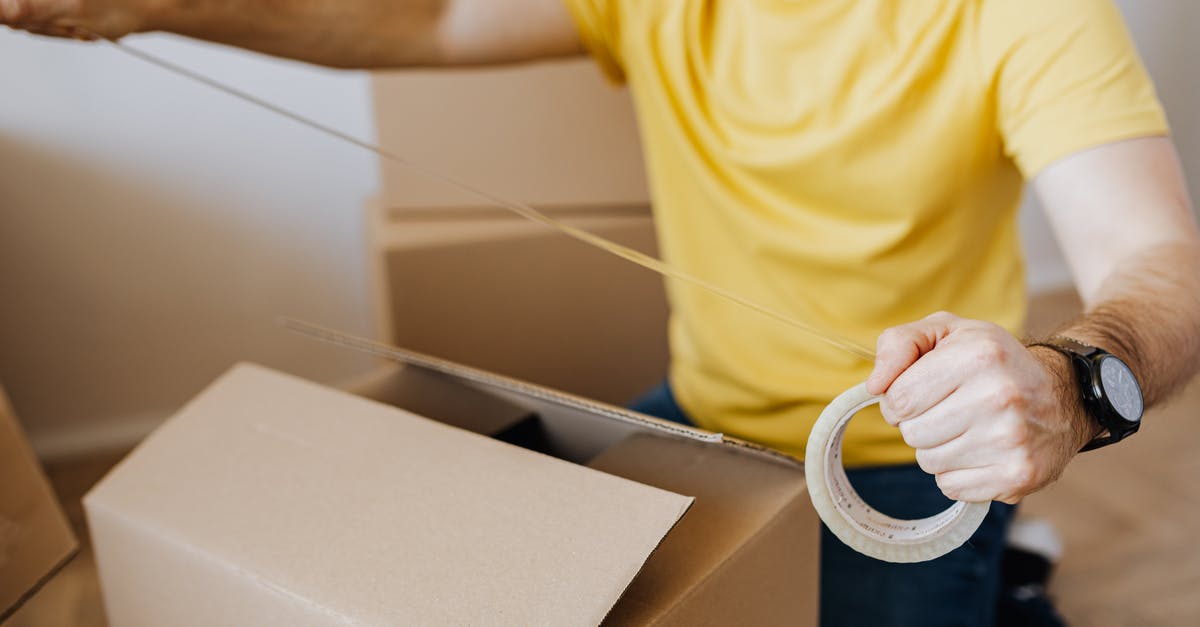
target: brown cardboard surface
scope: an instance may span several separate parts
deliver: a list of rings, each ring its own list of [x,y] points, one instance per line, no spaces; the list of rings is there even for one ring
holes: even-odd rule
[[[718,625],[733,624],[776,625],[816,625],[817,616],[819,521],[809,502],[801,463],[787,456],[724,437],[654,419],[611,406],[406,350],[301,325],[300,329],[319,338],[406,364],[381,371],[362,392],[409,409],[423,404],[434,419],[455,421],[453,414],[434,409],[425,397],[451,396],[474,402],[474,411],[508,417],[483,426],[490,433],[531,412],[537,417],[538,437],[526,441],[555,455],[646,484],[697,497],[693,507],[660,545],[608,617],[608,624]]]
[[[787,463],[748,459],[739,449],[643,432],[630,436],[591,461],[588,466],[657,487],[696,495],[694,506],[658,548],[605,622],[611,625],[815,625],[817,621],[818,559],[819,526],[809,503],[803,474]]]
[[[604,617],[663,537],[688,507],[692,499],[505,444],[389,407],[246,364],[231,371],[145,441],[85,498],[111,625],[197,625],[596,624]]]
[[[385,147],[485,189],[533,203],[603,203],[647,201],[648,195],[634,114],[627,91],[612,88],[586,59],[567,59],[558,61],[495,67],[457,69],[453,72],[374,72],[372,77],[378,141]],[[479,202],[438,182],[425,180],[405,168],[381,161],[382,191],[385,203],[394,206],[461,206],[464,201]]]
[[[372,221],[377,294],[382,303],[378,310],[389,343],[613,404],[625,404],[660,381],[667,374],[667,308],[661,277],[538,225],[504,216],[466,220],[441,218],[397,219],[388,212]],[[611,216],[597,210],[565,221],[649,254],[656,254],[654,225],[647,209],[638,215],[627,207],[613,207]]]
[[[77,548],[75,537],[12,412],[4,392],[0,388],[0,623],[12,612],[73,555]]]

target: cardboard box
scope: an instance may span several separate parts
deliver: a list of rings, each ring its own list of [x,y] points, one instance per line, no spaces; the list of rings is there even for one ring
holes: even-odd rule
[[[145,441],[84,499],[112,627],[147,625],[574,625],[617,624],[816,624],[818,522],[808,501],[800,462],[761,448],[415,353],[374,347],[372,352],[404,363],[355,386],[352,395],[247,364],[233,369]]]
[[[15,418],[4,392],[0,388],[0,624],[74,556],[78,547],[72,531]]]
[[[667,372],[666,307],[661,278],[514,215],[475,196],[381,158],[381,190],[368,212],[377,338],[437,356],[615,404],[625,404],[660,381]],[[412,71],[372,73],[376,133],[381,145],[425,168],[444,173],[480,189],[529,204],[570,223],[656,256],[655,238],[636,119],[628,90],[613,88],[588,59],[576,58],[533,64],[430,72]]]
[[[538,205],[591,203],[600,204],[645,203],[649,198],[635,114],[628,90],[611,87],[589,59],[576,58],[541,63],[428,71],[375,72],[371,74],[377,140],[384,147],[418,163],[452,175],[475,186]],[[391,207],[458,207],[477,201],[440,182],[424,179],[401,165],[380,161],[383,205]]]
[[[657,384],[667,374],[667,307],[662,277],[540,225],[509,215],[501,209],[478,208],[472,213],[445,214],[444,210],[373,210],[370,220],[379,337],[388,342],[494,372],[622,406]],[[653,221],[648,206],[544,208],[548,213],[570,224],[652,255],[657,254]]]

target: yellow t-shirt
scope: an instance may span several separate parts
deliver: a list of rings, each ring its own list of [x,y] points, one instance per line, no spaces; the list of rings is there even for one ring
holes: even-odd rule
[[[1024,179],[1075,151],[1121,139],[1165,134],[1167,122],[1112,0],[566,0],[590,52],[613,79],[629,83],[639,118],[663,255],[670,263],[772,308],[873,348],[878,332],[940,310],[991,321],[1019,334],[1027,306],[1016,216]],[[702,426],[802,456],[809,430],[825,403],[869,374],[872,364],[821,343],[789,327],[689,286],[669,282],[671,381],[680,405]],[[852,420],[843,448],[848,464],[909,463],[914,454],[873,409]]]

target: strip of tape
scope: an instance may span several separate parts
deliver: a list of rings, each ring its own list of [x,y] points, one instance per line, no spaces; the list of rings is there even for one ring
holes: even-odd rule
[[[840,540],[860,553],[888,562],[905,563],[928,561],[941,556],[959,547],[974,534],[988,512],[989,504],[958,502],[942,512],[926,518],[914,520],[897,519],[874,509],[861,498],[851,485],[844,469],[841,455],[843,435],[851,418],[861,410],[880,401],[881,397],[869,394],[864,383],[844,392],[825,408],[815,424],[807,442],[805,460],[806,481],[813,504],[823,522]]]

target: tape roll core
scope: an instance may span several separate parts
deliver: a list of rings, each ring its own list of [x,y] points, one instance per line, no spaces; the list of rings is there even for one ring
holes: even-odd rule
[[[974,503],[958,502],[942,512],[926,518],[914,520],[897,519],[874,509],[861,498],[850,484],[842,462],[842,440],[850,419],[861,410],[880,401],[882,397],[869,394],[864,383],[845,391],[826,407],[816,422],[807,442],[805,460],[806,481],[813,504],[823,522],[842,542],[861,553],[887,562],[904,563],[927,561],[941,556],[962,545],[978,528],[989,510],[989,503]]]

